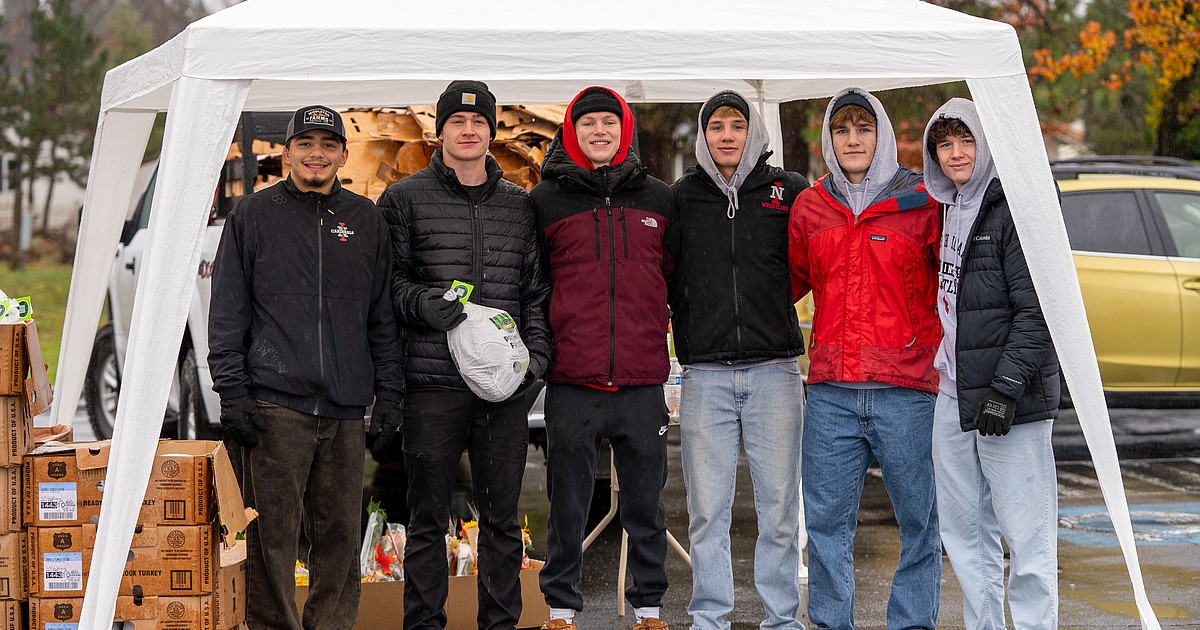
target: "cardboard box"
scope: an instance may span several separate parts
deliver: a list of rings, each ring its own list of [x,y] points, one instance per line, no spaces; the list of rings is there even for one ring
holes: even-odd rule
[[[202,525],[165,525],[140,527],[134,534],[118,593],[122,595],[170,595],[174,596],[207,594],[214,591],[219,559],[216,524]],[[29,529],[28,574],[30,594],[60,597],[82,596],[86,588],[92,557],[96,544],[96,525],[57,527],[37,527]]]
[[[394,582],[362,583],[358,620],[351,630],[390,630],[402,626],[404,581]],[[445,610],[447,614],[446,630],[475,630],[478,626],[478,575],[449,577],[449,591]],[[542,562],[533,560],[533,568],[520,571],[522,613],[515,627],[522,628],[539,628],[549,617],[549,609],[540,590],[539,579]],[[302,611],[308,592],[308,586],[297,586],[297,608]]]
[[[245,571],[245,543],[240,542],[232,548],[223,551],[217,586],[213,593],[199,596],[144,596],[118,595],[114,621],[130,622],[134,630],[225,630],[237,627],[245,621],[246,576]],[[60,624],[79,623],[84,598],[36,597],[30,597],[30,628],[40,630]]]
[[[27,564],[25,536],[25,532],[14,532],[8,534],[0,535],[0,600],[13,600],[26,599],[28,595],[28,585],[26,568]],[[0,622],[0,628],[4,627]]]
[[[33,448],[33,421],[28,409],[28,406],[23,396],[0,396],[0,437],[3,441],[0,447],[0,466],[20,466],[24,456]]]
[[[35,416],[49,409],[52,396],[38,339],[36,324],[33,320],[16,324],[0,324],[0,395],[25,395],[30,415]]]
[[[23,525],[22,508],[23,469],[18,466],[0,467],[0,534],[22,530]]]
[[[155,524],[203,524],[218,519],[223,526],[223,542],[230,547],[234,538],[257,513],[244,507],[239,487],[226,451],[220,442],[163,440],[159,443],[138,522],[148,526]],[[98,521],[108,462],[110,441],[85,443],[47,444],[37,448],[25,458],[23,478],[25,490],[24,519],[27,526],[52,526],[94,524]]]
[[[25,626],[25,615],[22,610],[23,603],[15,600],[0,601],[0,630],[24,630]]]
[[[0,324],[0,395],[12,395],[24,392],[24,383],[28,369],[28,354],[25,349],[26,327],[22,324]]]
[[[39,427],[35,426],[33,429],[33,437],[36,445],[43,445],[52,442],[64,443],[73,441],[73,430],[72,426],[59,424],[59,425]]]

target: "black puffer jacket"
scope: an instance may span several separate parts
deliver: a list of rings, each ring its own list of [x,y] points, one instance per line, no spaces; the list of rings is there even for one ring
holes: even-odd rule
[[[392,299],[406,349],[406,379],[409,388],[468,389],[450,357],[446,333],[429,328],[418,313],[418,298],[425,288],[448,289],[454,279],[474,284],[470,302],[507,311],[514,319],[531,356],[530,373],[536,378],[543,374],[551,358],[551,344],[546,314],[549,286],[544,276],[533,208],[528,195],[518,186],[502,179],[503,171],[492,157],[487,157],[487,182],[478,204],[474,204],[452,169],[444,165],[441,149],[435,152],[428,167],[389,187],[377,201],[391,230],[393,258]]]
[[[809,185],[803,177],[765,163],[770,154],[765,152],[738,190],[738,209],[733,219],[726,214],[730,201],[706,172],[695,166],[672,186],[680,225],[680,255],[670,289],[675,352],[681,363],[706,362],[736,363],[802,355],[803,341],[792,300],[788,264],[788,232],[789,210],[796,196]]]
[[[971,229],[961,272],[957,305],[956,380],[961,426],[964,431],[976,430],[973,419],[989,387],[1018,400],[1014,424],[1056,418],[1060,397],[1059,365],[1003,190],[998,179],[993,179],[987,188],[976,220]]]

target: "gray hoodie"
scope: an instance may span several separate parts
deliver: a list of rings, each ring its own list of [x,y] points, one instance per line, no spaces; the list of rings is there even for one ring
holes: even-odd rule
[[[891,123],[881,102],[867,91],[860,88],[852,87],[842,90],[833,96],[827,107],[822,128],[822,153],[836,190],[844,194],[855,217],[886,193],[893,177],[899,169],[896,137]],[[872,163],[862,184],[851,184],[840,167],[834,149],[829,125],[834,104],[848,92],[856,92],[865,97],[875,111],[877,122],[877,144]]]
[[[727,217],[733,219],[738,209],[738,190],[768,148],[768,132],[758,112],[743,95],[731,90],[727,90],[713,95],[702,105],[698,119],[698,134],[695,151],[698,166],[711,177],[728,199]],[[742,99],[747,105],[749,121],[747,140],[737,168],[731,180],[727,181],[719,171],[705,140],[705,126],[702,118],[705,107],[711,101],[724,94],[732,94]]]
[[[943,230],[940,251],[938,310],[943,329],[943,337],[935,359],[935,365],[941,376],[939,386],[941,392],[952,397],[957,396],[955,381],[956,374],[955,353],[957,326],[957,297],[962,262],[965,256],[970,233],[978,215],[985,191],[996,173],[988,145],[973,102],[963,98],[952,98],[937,111],[927,124],[922,144],[924,156],[924,180],[927,191],[936,200],[944,205]],[[930,127],[942,118],[959,119],[969,128],[975,140],[976,151],[974,173],[959,192],[953,181],[943,173],[935,152],[931,153],[928,144]]]

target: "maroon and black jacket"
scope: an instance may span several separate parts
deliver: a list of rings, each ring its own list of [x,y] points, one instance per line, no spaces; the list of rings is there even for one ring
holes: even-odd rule
[[[648,175],[630,146],[633,135],[633,119],[627,103],[613,92],[623,109],[620,145],[612,166],[594,169],[579,149],[571,119],[572,104],[567,108],[564,127],[552,142],[542,167],[543,180],[531,192],[537,216],[539,232],[545,244],[551,282],[550,324],[555,347],[554,364],[546,379],[553,383],[604,386],[661,385],[670,373],[666,336],[668,322],[667,285],[673,270],[678,241],[672,192],[666,184]]]

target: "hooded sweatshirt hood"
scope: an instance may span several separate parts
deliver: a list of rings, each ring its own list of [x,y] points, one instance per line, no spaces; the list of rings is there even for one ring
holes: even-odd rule
[[[990,181],[996,177],[996,172],[987,141],[983,134],[982,127],[973,102],[962,98],[953,98],[937,110],[926,126],[922,142],[924,167],[924,180],[927,191],[938,202],[957,206],[970,205],[977,211]],[[938,121],[944,119],[957,119],[963,121],[975,139],[976,152],[974,172],[960,192],[952,180],[944,174],[937,159],[936,151],[931,152],[928,146],[930,128]]]
[[[580,148],[575,130],[575,124],[572,110],[588,90],[601,89],[610,93],[620,105],[621,111],[621,131],[618,148],[611,165],[615,166],[624,162],[630,151],[635,126],[631,110],[627,103],[617,92],[602,86],[591,86],[581,91],[571,102],[566,109],[563,126],[561,131],[562,139],[562,147],[573,163],[582,168],[591,170],[595,168]]]
[[[891,123],[881,102],[867,91],[860,88],[853,87],[840,90],[830,101],[827,107],[822,128],[822,153],[835,188],[844,194],[853,213],[857,216],[868,206],[889,189],[891,181],[899,169],[896,137]],[[864,97],[871,105],[876,116],[877,144],[871,165],[862,183],[852,185],[839,165],[833,146],[830,125],[834,107],[840,98],[851,92],[855,92]]]
[[[940,251],[938,310],[943,330],[943,338],[935,359],[935,366],[941,375],[940,390],[949,396],[957,396],[956,379],[957,302],[962,263],[965,258],[971,231],[976,221],[988,186],[997,173],[973,101],[960,98],[953,98],[937,110],[926,126],[922,142],[924,159],[924,180],[927,191],[936,201],[944,204],[943,229]],[[943,172],[934,150],[928,147],[930,128],[941,119],[957,119],[963,122],[970,131],[975,141],[975,154],[974,169],[969,179],[959,191],[954,182]]]
[[[757,110],[740,94],[731,90],[726,90],[713,95],[703,105],[698,116],[698,131],[695,146],[695,153],[698,165],[712,180],[728,199],[727,217],[734,218],[738,209],[738,190],[760,161],[768,146],[768,133],[766,127]],[[704,114],[710,102],[731,96],[741,100],[747,112],[748,120],[748,133],[740,160],[735,172],[730,180],[726,180],[719,170],[711,154],[706,140]]]

